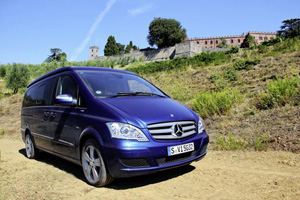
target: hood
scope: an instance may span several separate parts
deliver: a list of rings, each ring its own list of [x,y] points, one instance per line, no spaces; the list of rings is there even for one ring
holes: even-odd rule
[[[98,99],[100,101],[108,106],[114,110],[127,120],[128,123],[135,125],[141,128],[146,128],[148,123],[149,124],[169,121],[192,120],[196,120],[196,114],[191,110],[185,106],[169,98],[137,96],[133,97],[124,97],[112,98]]]

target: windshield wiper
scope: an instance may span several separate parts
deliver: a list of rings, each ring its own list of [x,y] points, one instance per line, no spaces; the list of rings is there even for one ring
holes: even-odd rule
[[[165,96],[153,93],[141,92],[130,92],[132,93],[126,92],[120,92],[116,95],[110,96],[111,98],[125,96],[154,96],[163,97],[167,97]]]

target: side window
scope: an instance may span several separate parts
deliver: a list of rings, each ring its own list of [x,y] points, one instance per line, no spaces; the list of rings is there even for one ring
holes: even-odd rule
[[[59,79],[56,92],[56,96],[63,94],[69,94],[75,99],[77,99],[77,87],[73,80],[72,80],[70,76],[64,75],[66,76],[61,76]]]
[[[39,86],[38,87],[36,95],[36,103],[38,106],[41,105],[45,105],[45,101],[43,99],[43,95],[45,87],[45,84],[43,84]]]
[[[135,80],[128,80],[128,84],[130,92],[146,92],[151,93],[151,89],[142,83]]]
[[[39,106],[47,106],[52,105],[52,97],[53,93],[54,83],[56,79],[57,78],[51,78],[44,81],[38,86],[36,96],[36,104]]]
[[[30,88],[29,88],[26,93],[24,99],[24,107],[36,106],[35,105],[36,99],[35,94],[36,96],[36,88],[38,87],[34,86]]]

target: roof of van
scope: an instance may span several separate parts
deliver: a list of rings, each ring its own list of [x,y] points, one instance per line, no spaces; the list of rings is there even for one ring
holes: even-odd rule
[[[95,67],[68,67],[70,66],[66,67],[59,68],[50,72],[46,74],[41,76],[30,83],[29,83],[27,87],[29,87],[34,84],[52,75],[67,71],[76,71],[80,70],[91,71],[101,71],[112,72],[116,72],[130,74],[136,75],[135,73],[127,71],[114,69],[107,68]]]

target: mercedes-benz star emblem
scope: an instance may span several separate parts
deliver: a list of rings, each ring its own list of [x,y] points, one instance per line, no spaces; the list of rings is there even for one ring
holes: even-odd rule
[[[181,125],[177,124],[173,125],[173,131],[172,135],[178,137],[182,136],[183,132],[183,129]]]

